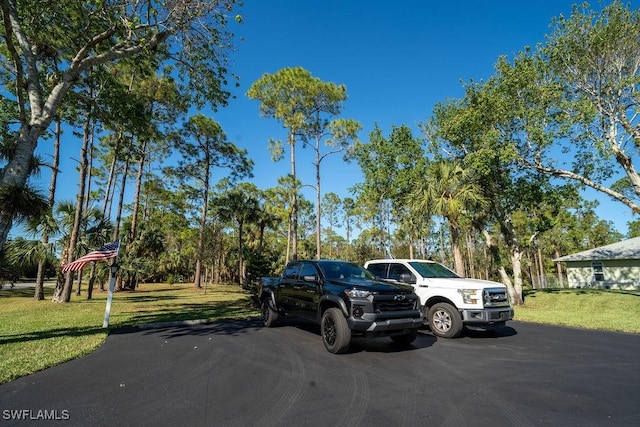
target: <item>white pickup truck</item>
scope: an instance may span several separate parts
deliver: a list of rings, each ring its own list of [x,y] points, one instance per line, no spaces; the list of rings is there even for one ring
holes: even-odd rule
[[[382,259],[365,262],[365,268],[378,278],[385,281],[411,284],[420,299],[423,315],[423,323],[428,324],[433,334],[439,337],[452,338],[459,336],[465,326],[471,329],[491,330],[504,327],[507,320],[513,319],[513,310],[510,304],[506,286],[500,283],[482,280],[463,278],[440,264],[432,261],[412,259]]]

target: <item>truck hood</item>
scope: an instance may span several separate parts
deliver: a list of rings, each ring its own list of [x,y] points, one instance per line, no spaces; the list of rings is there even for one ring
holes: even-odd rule
[[[441,286],[454,286],[469,289],[499,288],[507,288],[502,283],[478,279],[464,278],[427,278],[426,281],[430,284]]]
[[[397,284],[379,281],[373,281],[362,279],[350,278],[352,279],[329,279],[325,280],[325,286],[326,284],[344,287],[348,289],[354,288],[371,291],[372,292],[388,293],[399,292],[405,292],[409,293],[413,292],[413,286],[402,284]]]

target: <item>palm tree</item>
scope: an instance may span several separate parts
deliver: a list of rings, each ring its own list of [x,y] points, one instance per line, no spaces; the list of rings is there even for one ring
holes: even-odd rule
[[[33,261],[37,265],[37,270],[36,283],[34,289],[34,300],[44,300],[44,280],[46,265],[57,265],[58,262],[55,253],[56,245],[48,240],[49,238],[59,234],[61,230],[57,221],[53,216],[50,209],[47,207],[47,212],[38,218],[32,218],[26,221],[25,228],[26,232],[34,236],[41,235],[40,241],[32,240],[26,240],[21,244],[16,246],[12,244],[11,252],[15,255],[14,261],[21,265],[29,264]]]
[[[111,237],[113,226],[109,220],[105,219],[100,209],[96,208],[90,208],[84,212],[80,222],[79,228],[82,232],[78,240],[76,247],[81,255],[92,249],[103,245],[109,241]],[[55,212],[58,224],[63,235],[60,241],[63,246],[61,259],[64,261],[69,259],[70,243],[71,234],[74,227],[76,210],[75,202],[65,201],[56,206]],[[63,297],[64,287],[64,277],[60,273],[58,277],[58,283],[52,299],[56,302],[61,302]],[[90,279],[90,288],[94,279],[95,270],[93,267]]]
[[[236,223],[238,231],[237,236],[238,258],[238,277],[241,285],[245,285],[245,270],[243,252],[243,227],[249,222],[256,222],[259,220],[258,213],[261,209],[256,195],[257,189],[254,185],[245,183],[224,193],[213,201],[215,207],[221,220],[226,221],[232,221]]]
[[[5,218],[0,223],[4,224],[8,224],[9,228],[15,223],[19,223],[29,219],[37,218],[47,211],[49,206],[45,197],[27,183],[24,187],[18,186],[5,185],[0,187],[0,217]],[[0,230],[1,233],[6,230]]]
[[[53,244],[48,244],[44,245],[41,241],[20,238],[7,241],[5,245],[5,258],[11,270],[22,271],[33,267],[42,263],[42,265],[54,265],[58,262],[55,253],[55,248]]]
[[[477,207],[483,207],[487,205],[480,186],[472,180],[471,170],[463,168],[461,164],[453,160],[441,159],[428,165],[425,175],[425,180],[419,182],[417,187],[410,194],[408,200],[414,209],[427,211],[445,218],[449,225],[451,236],[451,244],[454,257],[455,270],[459,275],[464,276],[465,272],[464,264],[460,247],[461,220],[465,214]]]

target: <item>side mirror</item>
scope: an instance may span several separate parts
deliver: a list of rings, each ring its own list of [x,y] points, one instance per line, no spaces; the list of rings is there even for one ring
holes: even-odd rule
[[[317,275],[307,275],[302,277],[305,282],[317,282],[318,280],[318,279]]]
[[[414,284],[416,283],[416,279],[414,275],[411,273],[402,273],[400,276],[400,282],[406,283],[409,284]]]

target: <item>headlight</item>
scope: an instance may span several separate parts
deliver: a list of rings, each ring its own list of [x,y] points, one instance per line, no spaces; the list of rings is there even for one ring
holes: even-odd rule
[[[352,289],[350,290],[345,290],[345,292],[349,297],[354,298],[367,298],[371,293],[370,291],[357,289]]]
[[[457,289],[458,293],[460,293],[462,297],[465,304],[477,304],[478,300],[477,296],[478,290],[476,289]]]

